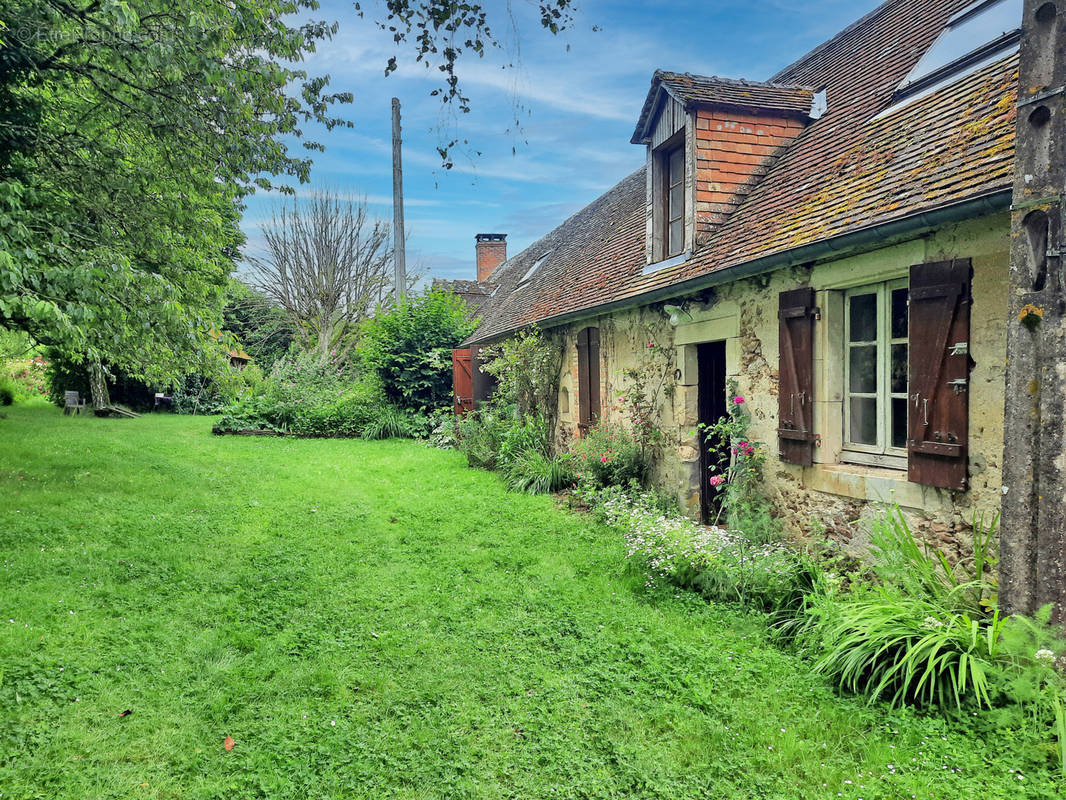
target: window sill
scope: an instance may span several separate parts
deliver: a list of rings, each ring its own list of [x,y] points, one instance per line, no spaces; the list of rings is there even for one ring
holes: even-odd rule
[[[803,469],[802,482],[805,489],[871,502],[895,503],[907,508],[933,512],[951,508],[949,495],[937,489],[909,482],[905,471],[892,468],[840,463],[836,464],[817,464]]]
[[[643,269],[643,275],[647,275],[685,263],[691,257],[691,251],[686,251],[682,253],[664,260],[648,264]]]

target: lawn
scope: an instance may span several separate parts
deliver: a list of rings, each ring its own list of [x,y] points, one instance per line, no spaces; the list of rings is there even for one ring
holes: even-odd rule
[[[152,415],[132,421],[62,417],[56,409],[14,407],[0,423],[0,789],[3,798],[796,798],[1059,797],[1059,784],[1024,756],[1011,734],[980,718],[960,725],[842,697],[769,639],[764,618],[644,586],[642,578],[625,573],[621,536],[542,497],[509,494],[492,474],[467,469],[461,456],[406,441],[302,440],[210,436],[208,419]]]

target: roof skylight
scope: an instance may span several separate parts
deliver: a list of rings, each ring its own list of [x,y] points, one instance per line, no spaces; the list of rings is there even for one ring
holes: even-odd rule
[[[537,258],[536,260],[518,283],[518,287],[520,287],[528,282],[533,276],[545,260],[551,255],[551,250]]]
[[[950,19],[942,33],[903,81],[897,91],[897,98],[909,96],[969,73],[995,56],[999,56],[1016,45],[1020,37],[1023,0],[980,0],[961,10]]]

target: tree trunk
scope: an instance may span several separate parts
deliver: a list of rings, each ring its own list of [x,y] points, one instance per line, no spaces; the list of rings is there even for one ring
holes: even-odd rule
[[[90,363],[90,385],[93,409],[97,412],[107,409],[111,405],[107,385],[106,374],[99,360]]]
[[[1001,544],[1001,604],[1007,612],[1031,613],[1051,603],[1054,622],[1066,622],[1066,457],[1066,276],[1063,269],[1066,245],[1063,197],[1066,192],[1066,113],[1061,96],[1066,77],[1066,3],[1025,0],[1020,56],[1014,192],[1012,210],[1007,335]]]

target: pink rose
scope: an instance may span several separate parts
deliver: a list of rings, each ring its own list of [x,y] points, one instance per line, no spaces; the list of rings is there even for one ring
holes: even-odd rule
[[[654,342],[649,342],[648,344],[648,348],[654,348]]]
[[[719,486],[725,482],[724,476],[718,475],[710,477],[709,481],[711,485],[716,487]]]
[[[745,398],[742,396],[737,396],[733,398],[733,400],[734,404],[741,405],[745,403]]]
[[[608,457],[605,455],[601,457],[601,463],[605,463],[608,461]]]

